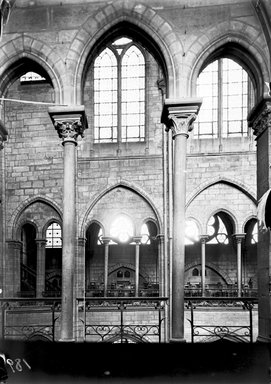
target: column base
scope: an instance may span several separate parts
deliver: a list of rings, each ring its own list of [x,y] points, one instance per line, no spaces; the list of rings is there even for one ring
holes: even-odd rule
[[[169,341],[169,343],[186,343],[186,339],[182,338],[170,338]]]
[[[58,339],[59,342],[67,342],[74,343],[75,341],[74,337],[73,339],[63,338]]]

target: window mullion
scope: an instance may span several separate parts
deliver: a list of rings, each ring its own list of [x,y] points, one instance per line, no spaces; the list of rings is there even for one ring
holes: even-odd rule
[[[122,122],[122,104],[121,106],[122,100],[122,59],[123,55],[120,55],[122,56],[118,58],[118,65],[117,72],[118,70],[117,91],[117,134],[118,148],[118,152],[120,149],[120,144],[122,140],[121,130]]]
[[[222,143],[223,123],[223,68],[222,61],[220,58],[218,61],[218,133],[219,143],[219,147],[221,150]]]

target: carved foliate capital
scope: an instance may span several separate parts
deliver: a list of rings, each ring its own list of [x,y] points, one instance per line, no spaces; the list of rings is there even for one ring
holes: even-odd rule
[[[179,135],[184,135],[187,137],[189,136],[189,132],[193,129],[193,123],[195,120],[199,111],[203,99],[185,98],[186,99],[175,100],[167,99],[165,100],[161,120],[166,126],[166,131],[172,130],[173,138]]]
[[[84,131],[88,126],[84,106],[70,106],[66,107],[49,107],[49,114],[54,126],[58,133],[59,137],[63,140],[63,145],[67,141],[72,141],[76,144],[78,136],[84,137]]]
[[[174,139],[177,135],[184,135],[188,137],[190,135],[188,134],[193,128],[193,122],[194,122],[196,118],[196,114],[194,113],[190,114],[186,113],[182,114],[178,114],[180,115],[174,114],[170,114],[168,117],[168,121],[169,119],[170,127],[169,124],[166,128],[166,130],[172,129],[172,134]]]
[[[254,134],[257,138],[266,130],[270,128],[271,128],[271,98],[263,98],[253,109],[249,115],[248,118],[248,123],[250,127],[252,127]]]
[[[62,120],[56,119],[54,125],[59,137],[63,139],[63,141],[68,140],[72,140],[77,141],[78,136],[84,137],[84,129],[80,120],[76,119],[70,119]]]

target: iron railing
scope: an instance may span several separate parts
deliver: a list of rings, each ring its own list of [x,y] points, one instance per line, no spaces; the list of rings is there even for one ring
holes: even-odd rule
[[[58,320],[60,312],[61,301],[54,298],[39,299],[37,298],[30,299],[20,298],[0,298],[1,314],[1,337],[4,339],[15,339],[30,340],[33,338],[38,338],[55,341],[55,335],[56,321]],[[43,313],[46,317],[50,319],[45,322],[35,320],[31,321],[33,315],[33,314],[39,314]],[[15,314],[16,315],[20,316],[20,321],[14,321]],[[28,315],[32,313],[32,316],[26,316]]]
[[[186,319],[190,322],[191,332],[191,342],[193,343],[197,341],[205,341],[205,342],[224,339],[242,342],[253,342],[253,319],[252,312],[255,305],[259,301],[255,298],[242,297],[232,298],[227,297],[219,298],[194,297],[191,299],[187,298],[185,299],[187,308],[190,309],[190,319]],[[246,324],[237,324],[233,321],[231,324],[224,319],[222,324],[217,323],[213,324],[202,320],[198,321],[195,320],[195,310],[206,308],[213,309],[218,308],[223,309],[227,308],[242,309],[248,313]]]
[[[207,297],[239,297],[237,288],[228,288],[222,287],[224,288],[206,288],[204,292],[204,296]],[[202,288],[192,287],[186,288],[185,286],[184,293],[185,297],[201,297],[203,296],[203,292]],[[241,292],[241,296],[244,297],[251,297],[256,298],[258,295],[258,290],[255,288],[242,288]]]
[[[109,297],[104,299],[94,298],[77,298],[78,305],[84,315],[80,319],[84,327],[84,339],[87,340],[101,342],[114,342],[118,343],[139,342],[154,342],[161,343],[162,339],[162,326],[164,319],[164,308],[168,298],[164,297],[148,298],[139,297],[129,298],[115,298]],[[114,312],[119,314],[117,321],[98,322],[92,321],[93,316],[89,316],[90,312],[100,311],[110,313],[112,318]],[[139,319],[137,315],[139,312],[143,313],[151,310],[155,315],[151,321],[147,317],[145,320]],[[129,321],[125,321],[125,316],[130,313]],[[131,315],[133,318],[131,321]]]

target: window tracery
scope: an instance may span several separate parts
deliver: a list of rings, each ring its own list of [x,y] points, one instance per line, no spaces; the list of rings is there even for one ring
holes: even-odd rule
[[[138,142],[145,140],[145,59],[141,50],[135,45],[131,39],[124,37],[117,39],[101,52],[94,62],[94,142],[99,143],[114,143],[118,141],[127,142]]]

